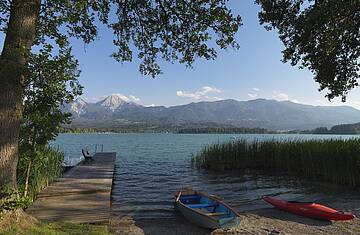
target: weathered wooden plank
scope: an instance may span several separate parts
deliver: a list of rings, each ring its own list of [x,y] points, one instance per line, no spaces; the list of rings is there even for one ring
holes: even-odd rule
[[[110,216],[110,210],[111,190],[114,171],[114,165],[116,153],[97,153],[94,157],[95,161],[88,163],[83,163],[71,169],[45,189],[39,194],[37,200],[27,209],[27,213],[31,214],[37,219],[49,221],[64,221],[74,223],[108,223]]]

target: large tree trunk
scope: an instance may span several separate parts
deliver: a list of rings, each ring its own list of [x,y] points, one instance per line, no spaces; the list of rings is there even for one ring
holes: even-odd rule
[[[18,159],[18,153],[19,131],[20,123],[22,116],[22,98],[24,73],[27,55],[34,41],[36,32],[36,26],[40,8],[40,0],[13,0],[11,4],[9,24],[7,30],[3,49],[0,60],[0,189],[5,186],[16,187],[16,170]]]

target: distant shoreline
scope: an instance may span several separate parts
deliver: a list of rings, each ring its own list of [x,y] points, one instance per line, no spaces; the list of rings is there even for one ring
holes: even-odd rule
[[[330,133],[332,132],[326,133],[319,133],[307,131],[298,131],[300,132],[294,131],[281,132],[279,131],[271,131],[263,133],[259,132],[219,132],[213,131],[209,132],[203,131],[202,132],[196,131],[152,131],[146,130],[130,131],[110,131],[94,130],[88,131],[80,130],[82,131],[74,130],[69,130],[60,132],[62,134],[143,134],[179,134],[177,135],[186,134],[194,134],[198,135],[205,134],[223,134],[232,135],[230,134],[236,135],[240,134],[267,135],[279,135],[288,134],[311,135],[360,135],[360,133]]]

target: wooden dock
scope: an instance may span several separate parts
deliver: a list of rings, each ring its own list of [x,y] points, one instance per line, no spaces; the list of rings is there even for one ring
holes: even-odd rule
[[[110,212],[111,190],[112,186],[116,153],[96,153],[94,157],[95,161],[88,163],[83,163],[74,167],[67,172],[56,181],[51,184],[39,194],[37,200],[25,211],[40,220],[51,221],[61,221],[75,223],[86,223],[105,224],[109,222]]]

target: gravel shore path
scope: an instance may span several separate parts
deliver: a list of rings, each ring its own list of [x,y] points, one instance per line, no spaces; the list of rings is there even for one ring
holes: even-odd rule
[[[317,220],[295,215],[272,208],[267,208],[241,213],[241,223],[239,227],[228,229],[220,229],[213,231],[200,228],[190,223],[183,218],[173,219],[161,219],[141,220],[135,221],[129,217],[114,217],[110,226],[113,233],[124,235],[163,235],[167,234],[176,235],[204,235],[208,234],[215,235],[240,234],[263,235],[310,235],[314,234],[333,235],[360,235],[360,200],[340,200],[327,203],[331,207],[340,209],[354,213],[358,218],[350,221],[340,222],[334,222]]]

